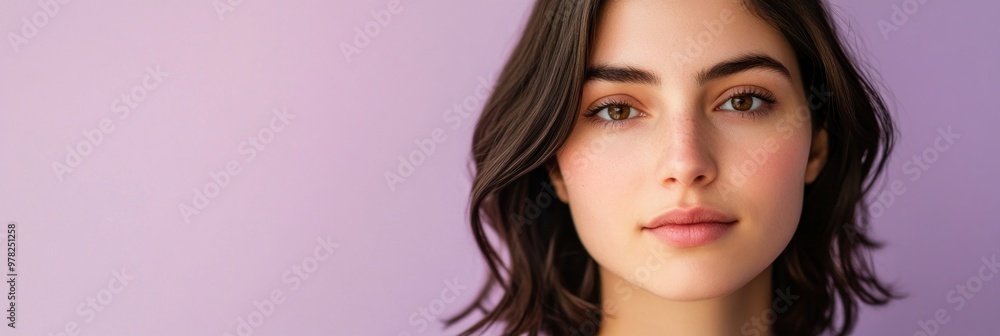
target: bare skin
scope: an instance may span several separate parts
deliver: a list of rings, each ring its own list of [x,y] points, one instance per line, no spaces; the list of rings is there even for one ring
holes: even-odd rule
[[[558,166],[550,174],[559,199],[569,205],[581,241],[600,266],[604,320],[597,335],[771,335],[767,314],[779,314],[789,302],[772,300],[771,265],[791,240],[802,210],[804,185],[813,182],[827,160],[826,131],[813,129],[794,51],[780,33],[733,0],[691,1],[637,0],[608,2],[602,10],[588,65],[592,70],[583,90],[581,106],[574,129],[557,155]],[[673,209],[690,209],[695,207],[710,208],[736,219],[722,237],[694,246],[674,246],[651,234],[646,226],[659,215]]]

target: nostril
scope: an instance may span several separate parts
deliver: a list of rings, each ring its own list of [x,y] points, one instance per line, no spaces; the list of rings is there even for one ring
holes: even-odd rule
[[[704,175],[697,175],[699,176],[695,177],[691,184],[696,185],[705,184],[708,179],[708,176]]]

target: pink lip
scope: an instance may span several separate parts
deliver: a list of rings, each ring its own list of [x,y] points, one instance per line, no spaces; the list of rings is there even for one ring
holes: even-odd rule
[[[670,245],[677,247],[692,247],[704,245],[721,238],[738,220],[719,211],[698,207],[685,209],[673,209],[651,220],[643,229]]]

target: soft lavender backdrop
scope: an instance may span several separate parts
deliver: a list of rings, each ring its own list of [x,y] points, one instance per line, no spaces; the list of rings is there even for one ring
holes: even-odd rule
[[[523,24],[531,1],[402,1],[390,11],[386,0],[340,1],[210,0],[158,1],[9,1],[0,2],[0,122],[0,219],[17,227],[17,329],[3,328],[0,334],[165,335],[258,335],[433,335],[458,333],[419,317],[421,310],[453,312],[471,299],[485,272],[463,219],[469,181],[466,169],[472,126],[482,104],[475,95],[493,83]],[[893,22],[894,5],[904,7],[905,0],[835,0],[835,7],[851,37],[883,76],[903,135],[885,181],[899,180],[902,187],[876,221],[874,234],[890,244],[874,256],[879,271],[911,295],[888,308],[863,310],[858,335],[912,335],[940,309],[949,317],[937,332],[949,335],[996,335],[1000,322],[1000,275],[978,276],[982,260],[1000,254],[1000,213],[997,99],[1000,51],[1000,2],[925,0],[895,31],[882,35],[878,21]],[[434,149],[405,181],[390,187],[382,176],[434,135],[440,127]],[[938,159],[914,181],[905,161],[927,152]],[[969,283],[982,286],[960,310],[946,296]],[[941,128],[962,135],[945,150],[932,150]],[[364,45],[347,60],[341,44]],[[367,28],[374,37],[356,41],[357,30]],[[120,100],[123,94],[135,96],[134,107]],[[200,211],[185,219],[179,207]],[[192,200],[206,192],[207,205]],[[68,169],[57,175],[54,162]],[[289,115],[276,119],[276,109]]]

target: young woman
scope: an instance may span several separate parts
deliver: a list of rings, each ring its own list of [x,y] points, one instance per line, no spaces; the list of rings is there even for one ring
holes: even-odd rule
[[[490,278],[474,304],[449,321],[450,325],[478,310],[484,314],[464,335],[497,328],[505,335],[783,335],[848,334],[854,327],[859,304],[881,305],[898,296],[874,275],[869,252],[879,245],[865,234],[869,217],[863,200],[882,173],[896,135],[880,93],[847,53],[821,0],[629,0],[539,0],[475,128],[472,151],[476,169],[470,200],[470,218],[474,236],[490,268]]]

